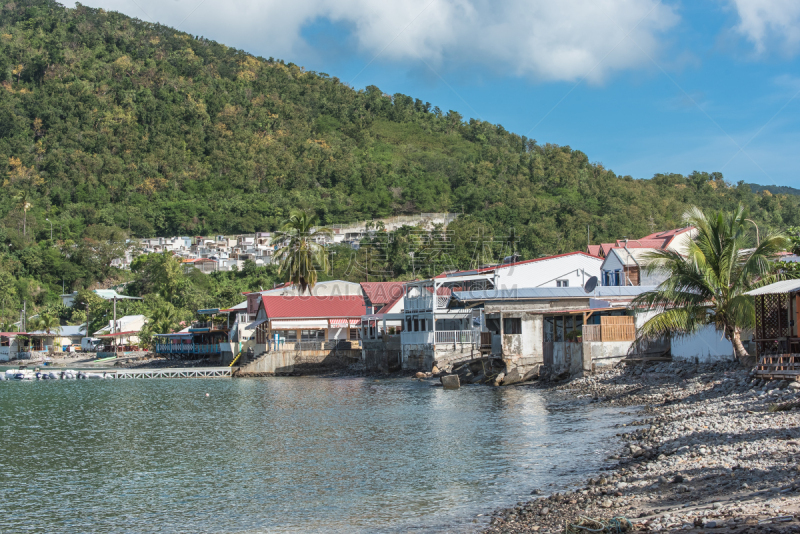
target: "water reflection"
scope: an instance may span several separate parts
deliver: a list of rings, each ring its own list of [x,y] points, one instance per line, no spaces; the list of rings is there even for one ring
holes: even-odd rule
[[[6,511],[0,515],[0,531],[163,532],[258,532],[323,531],[328,532],[434,530],[470,530],[473,516],[519,500],[534,488],[553,483],[564,484],[599,465],[611,425],[620,419],[615,411],[566,404],[527,388],[467,387],[451,392],[412,380],[279,378],[271,379],[0,382],[0,499]]]

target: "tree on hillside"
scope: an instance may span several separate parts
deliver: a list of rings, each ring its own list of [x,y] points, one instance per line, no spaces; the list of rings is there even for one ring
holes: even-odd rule
[[[166,300],[172,302],[181,289],[185,284],[185,273],[179,260],[171,253],[164,252],[141,255],[135,258],[131,265],[131,271],[139,276],[136,284],[140,295],[151,293],[156,293],[160,295]]]
[[[279,231],[275,232],[271,243],[280,247],[274,255],[279,264],[279,274],[285,274],[286,278],[298,286],[302,295],[308,287],[310,293],[318,280],[317,268],[327,273],[330,269],[329,259],[324,245],[316,241],[332,237],[332,230],[325,228],[315,228],[319,221],[317,215],[302,211],[293,211],[288,219],[283,222]]]
[[[697,228],[699,234],[688,246],[685,255],[669,250],[653,252],[645,256],[646,272],[667,274],[667,278],[654,290],[639,295],[632,303],[639,311],[656,311],[655,315],[640,328],[639,335],[640,340],[654,339],[668,335],[688,335],[707,325],[713,325],[732,342],[737,359],[742,363],[748,355],[741,341],[741,330],[755,326],[755,315],[753,298],[743,294],[750,290],[786,277],[786,274],[775,274],[774,261],[776,255],[791,244],[785,235],[773,233],[763,236],[759,245],[754,248],[752,236],[748,234],[747,222],[748,214],[740,205],[735,212],[718,212],[706,214],[694,206],[685,213],[683,222]]]

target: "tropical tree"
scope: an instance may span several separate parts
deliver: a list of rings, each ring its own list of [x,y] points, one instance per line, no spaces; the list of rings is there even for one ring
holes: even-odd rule
[[[31,198],[31,193],[26,190],[21,190],[15,195],[14,195],[13,199],[17,207],[23,211],[23,237],[27,236],[26,235],[27,223],[27,214],[28,210],[32,207]]]
[[[61,328],[58,317],[47,314],[40,314],[39,316],[34,318],[31,320],[29,329],[31,329],[45,332],[47,334],[56,333],[60,332]]]
[[[178,312],[172,304],[167,302],[153,310],[150,315],[148,325],[148,331],[155,334],[164,334],[171,333],[177,324],[179,319]]]
[[[275,232],[271,243],[280,247],[276,252],[275,257],[279,265],[279,274],[285,274],[288,280],[299,286],[301,295],[308,289],[310,293],[317,282],[317,268],[327,273],[330,269],[329,259],[324,244],[318,242],[332,238],[332,230],[325,228],[315,228],[319,221],[317,215],[302,211],[293,211],[288,219],[281,224],[279,231]]]
[[[685,223],[696,228],[698,232],[685,251],[662,250],[645,255],[644,271],[666,275],[666,280],[655,289],[641,294],[632,303],[640,311],[653,311],[657,313],[639,329],[639,340],[654,339],[668,335],[688,335],[707,325],[712,325],[732,342],[737,359],[743,362],[748,355],[741,341],[742,329],[755,327],[754,299],[744,294],[750,290],[792,275],[774,269],[775,256],[791,244],[785,235],[774,233],[764,236],[758,246],[752,247],[753,241],[746,226],[747,212],[740,205],[737,210],[730,212],[715,212],[707,215],[694,206],[683,215]]]

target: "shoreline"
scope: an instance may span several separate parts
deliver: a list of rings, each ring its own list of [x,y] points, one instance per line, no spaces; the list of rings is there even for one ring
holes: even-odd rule
[[[670,531],[695,532],[800,532],[800,482],[797,462],[800,458],[800,406],[786,405],[787,410],[770,411],[770,406],[800,401],[800,383],[773,381],[765,384],[736,363],[705,364],[671,363],[630,363],[586,377],[560,383],[534,383],[511,387],[529,387],[572,394],[575,402],[614,406],[639,406],[640,421],[618,425],[616,452],[609,459],[609,466],[590,476],[577,488],[546,495],[542,490],[534,489],[530,501],[494,511],[483,533],[564,532],[566,524],[576,524],[584,517],[606,521],[622,516],[631,522],[629,531],[646,532]]]

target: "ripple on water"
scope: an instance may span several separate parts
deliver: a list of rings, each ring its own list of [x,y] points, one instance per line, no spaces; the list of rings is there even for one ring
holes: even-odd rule
[[[100,532],[290,532],[299,531],[354,532],[387,532],[472,529],[471,517],[520,500],[535,487],[568,483],[601,465],[613,424],[622,421],[617,410],[573,405],[529,388],[466,387],[453,392],[408,379],[380,380],[353,378],[275,378],[249,379],[0,382],[0,476],[0,531],[44,532],[61,531]]]

